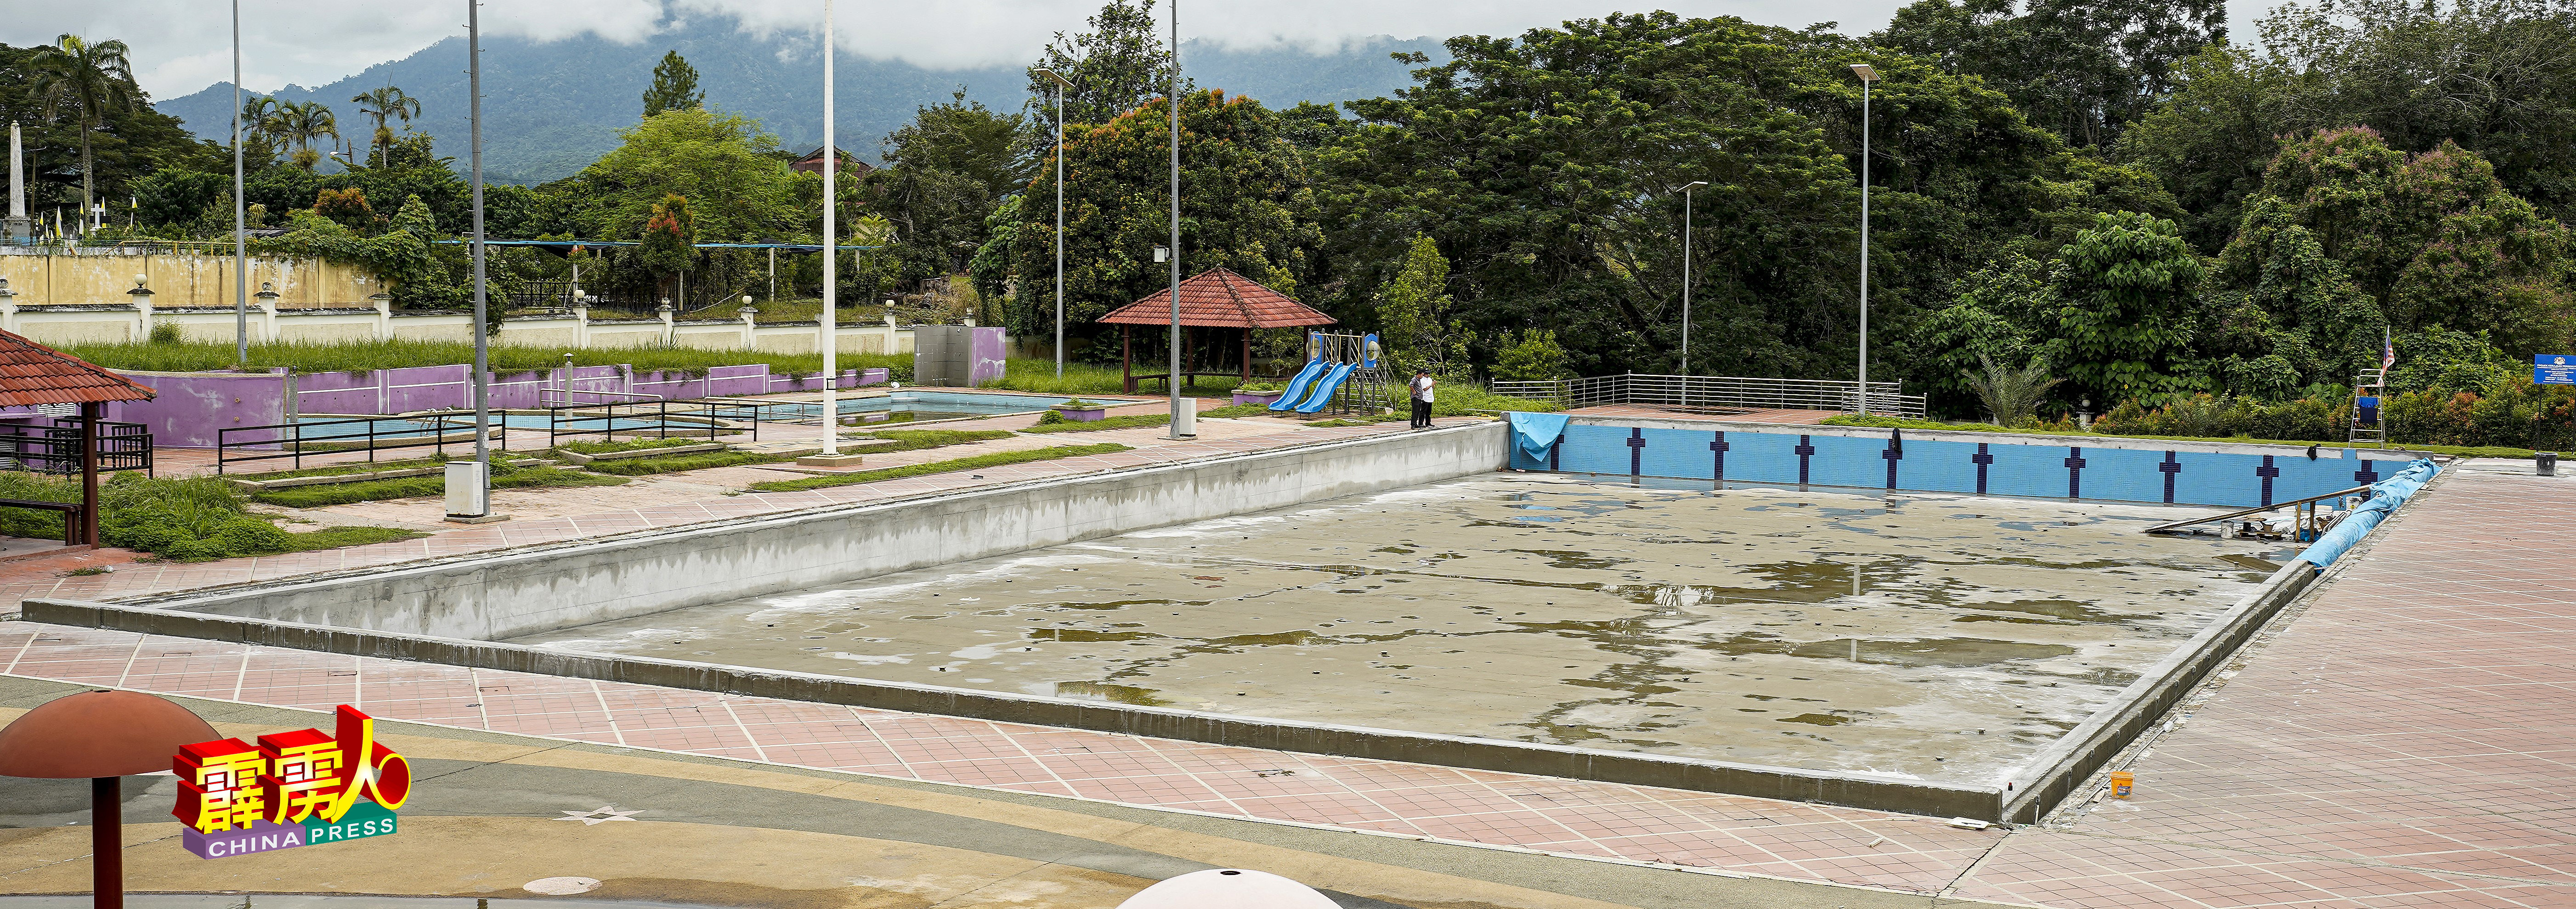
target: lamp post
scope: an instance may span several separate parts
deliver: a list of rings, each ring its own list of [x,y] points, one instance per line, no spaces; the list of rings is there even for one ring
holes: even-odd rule
[[[1167,98],[1170,116],[1170,217],[1169,286],[1171,310],[1170,337],[1170,368],[1167,380],[1171,418],[1169,439],[1195,438],[1193,411],[1185,411],[1180,388],[1182,361],[1182,331],[1178,290],[1181,278],[1180,191],[1180,104],[1181,74],[1178,47],[1177,0],[1173,0],[1171,7],[1171,49],[1172,70]]]
[[[1865,415],[1870,411],[1867,398],[1869,218],[1870,182],[1870,96],[1872,84],[1880,78],[1869,63],[1854,63],[1849,67],[1864,84],[1864,106],[1863,117],[1861,246],[1859,294],[1858,410]]]
[[[1064,232],[1064,166],[1063,99],[1065,91],[1071,87],[1069,81],[1051,69],[1040,68],[1035,71],[1049,78],[1056,85],[1054,103],[1056,117],[1055,142],[1056,235],[1055,240],[1055,337],[1054,341],[1056,378],[1062,379],[1064,363],[1064,295],[1063,262]]]
[[[233,119],[234,206],[235,210],[236,334],[236,369],[247,369],[247,292],[244,181],[242,104],[240,30],[240,0],[232,0],[232,16],[234,80]]]
[[[837,155],[834,125],[834,0],[824,0],[823,48],[823,191],[822,246],[825,259],[820,324],[825,379],[821,399],[820,423],[822,434],[820,457],[826,465],[838,460],[837,441],[837,252],[836,195]]]
[[[1684,378],[1684,393],[1686,397],[1689,356],[1688,351],[1690,336],[1693,245],[1692,218],[1692,194],[1695,189],[1708,187],[1708,183],[1704,181],[1692,181],[1681,188],[1685,198],[1685,252],[1683,264],[1682,289],[1683,317],[1680,362],[1680,371]]]

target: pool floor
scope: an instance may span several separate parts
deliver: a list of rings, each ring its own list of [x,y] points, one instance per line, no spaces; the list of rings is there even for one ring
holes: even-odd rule
[[[595,625],[517,639],[533,645],[1346,724],[1959,782],[1984,782],[2064,734],[2251,590],[2273,570],[2279,543],[2149,537],[2138,529],[2182,512],[2148,506],[1770,489],[1656,489],[1549,474],[1495,474]]]

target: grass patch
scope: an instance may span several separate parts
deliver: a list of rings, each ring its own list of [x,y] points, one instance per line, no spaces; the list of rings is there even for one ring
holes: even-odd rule
[[[1463,416],[1488,411],[1556,412],[1564,409],[1557,402],[1500,395],[1472,385],[1442,385],[1436,389],[1433,411],[1435,416]]]
[[[747,487],[750,491],[768,492],[808,490],[858,484],[882,480],[959,471],[1130,450],[1128,446],[1112,443],[1096,444],[993,453],[949,460],[844,474],[817,476],[758,483]]]
[[[958,430],[923,429],[919,430],[885,430],[856,435],[855,439],[880,439],[894,441],[893,445],[869,446],[863,453],[882,453],[918,450],[1006,438],[1015,434],[1002,430]]]
[[[439,476],[415,477],[306,486],[264,491],[251,496],[252,501],[292,508],[314,508],[355,502],[438,496],[444,493],[444,478]],[[496,463],[492,485],[496,488],[533,488],[622,485],[630,481],[624,478],[549,467],[514,467]]]
[[[669,456],[599,461],[587,465],[587,469],[598,473],[622,476],[640,476],[724,467],[781,462],[791,458],[777,455],[742,451],[712,451]]]
[[[296,373],[360,372],[386,368],[472,363],[471,342],[396,340],[380,342],[254,344],[248,349],[250,369],[284,367]],[[813,374],[821,370],[821,355],[678,348],[621,348],[571,351],[576,366],[629,364],[639,371],[667,370],[697,376],[716,366],[767,364],[774,373]],[[107,368],[160,371],[200,371],[230,369],[235,365],[234,346],[228,343],[143,343],[69,345],[63,351]],[[504,374],[544,370],[563,366],[563,351],[554,347],[495,345],[488,350],[493,371]],[[899,380],[909,380],[912,357],[854,355],[839,356],[837,365],[844,369],[900,365]]]
[[[2259,439],[2248,437],[2205,437],[2120,435],[2042,428],[2006,428],[1987,423],[1948,423],[1873,415],[1839,415],[1822,421],[1822,425],[1977,432],[2006,432],[2022,434],[2085,438],[2108,438],[2156,441],[2184,441],[2336,448],[2349,447],[2365,451],[2382,450],[2463,457],[2530,458],[2536,454],[2535,450],[2500,446],[2460,446],[2396,443],[2385,449],[2336,441]]]
[[[709,439],[675,438],[643,439],[638,438],[620,441],[570,442],[554,446],[555,451],[590,455],[619,452],[708,444]]]
[[[421,538],[430,535],[424,532],[393,528],[362,526],[333,526],[309,532],[286,534],[289,552],[315,551]]]
[[[236,473],[224,475],[229,479],[252,480],[264,480],[326,476],[336,476],[439,466],[449,459],[447,455],[387,461],[349,463],[265,473]]]
[[[1090,422],[1078,422],[1070,421],[1038,424],[1022,431],[1028,433],[1051,433],[1097,431],[1157,426],[1167,425],[1171,420],[1170,414],[1147,414],[1109,417]]]
[[[1216,418],[1234,418],[1272,415],[1276,412],[1268,410],[1268,405],[1252,404],[1241,404],[1216,408],[1199,412],[1197,416]]]

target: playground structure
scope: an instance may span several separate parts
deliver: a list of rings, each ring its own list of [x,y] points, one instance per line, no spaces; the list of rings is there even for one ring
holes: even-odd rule
[[[1357,336],[1309,332],[1307,343],[1308,360],[1301,370],[1290,378],[1280,399],[1268,406],[1271,411],[1315,414],[1330,408],[1334,414],[1378,414],[1392,408],[1391,383],[1376,334]]]

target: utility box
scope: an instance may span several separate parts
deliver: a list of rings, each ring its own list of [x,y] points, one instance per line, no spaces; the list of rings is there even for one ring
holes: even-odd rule
[[[925,387],[975,387],[1005,375],[1008,349],[1005,329],[999,326],[915,325],[913,329],[916,346],[914,384]]]
[[[487,466],[483,461],[449,461],[445,464],[444,491],[446,514],[452,518],[480,518],[489,515]]]

